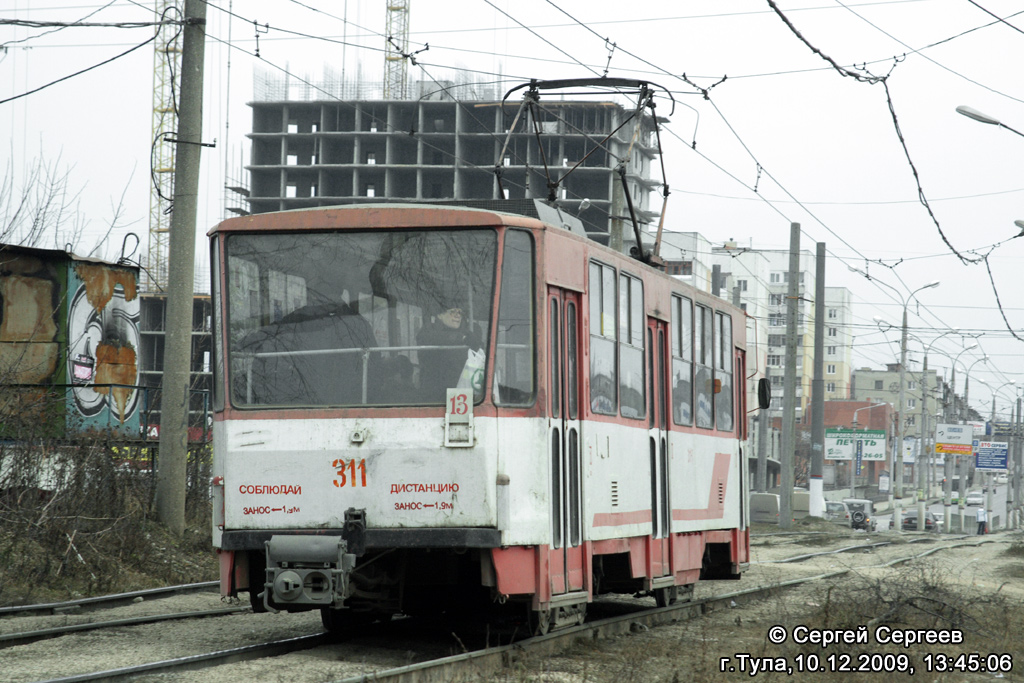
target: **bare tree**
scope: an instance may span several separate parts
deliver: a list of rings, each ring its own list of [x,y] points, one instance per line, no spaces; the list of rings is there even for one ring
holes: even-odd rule
[[[59,155],[53,162],[39,156],[21,173],[16,171],[13,152],[0,180],[0,244],[64,250],[92,256],[100,252],[113,232],[128,226],[123,222],[125,197],[131,183],[131,175],[116,203],[111,199],[111,215],[104,233],[93,245],[82,244],[88,223],[80,209],[81,196],[84,188],[73,188],[71,177],[74,167],[64,165]]]

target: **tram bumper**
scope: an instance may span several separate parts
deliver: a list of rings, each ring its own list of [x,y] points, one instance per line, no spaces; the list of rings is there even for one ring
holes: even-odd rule
[[[264,605],[271,611],[314,608],[321,607],[341,608],[349,594],[349,575],[355,565],[356,555],[348,552],[347,541],[338,537],[295,535],[274,535],[265,544],[267,562],[263,598]]]

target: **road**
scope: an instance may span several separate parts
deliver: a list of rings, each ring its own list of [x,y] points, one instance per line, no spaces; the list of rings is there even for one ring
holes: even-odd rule
[[[995,485],[992,493],[989,513],[990,527],[993,517],[997,517],[1000,524],[1005,524],[1006,517],[1008,484]],[[967,518],[965,524],[968,530],[972,532],[976,531],[976,524],[974,518],[978,507],[973,506],[964,508],[964,514]],[[891,513],[887,512],[876,515],[879,530],[890,528],[892,517]],[[930,512],[941,513],[946,509],[941,501],[931,503],[926,507]],[[960,514],[956,502],[948,508],[951,514],[955,517]],[[912,505],[916,507],[916,503],[911,499],[904,499],[904,510],[908,506]],[[980,487],[969,490],[981,493]]]

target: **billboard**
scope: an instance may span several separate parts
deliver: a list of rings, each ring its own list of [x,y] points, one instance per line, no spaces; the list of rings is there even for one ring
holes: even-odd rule
[[[861,450],[859,458],[863,461],[886,461],[886,440],[884,430],[856,430],[841,428],[828,428],[825,434],[825,451],[824,458],[831,460],[852,460],[857,452],[859,441]]]
[[[937,454],[943,453],[963,455],[970,455],[973,451],[972,447],[973,441],[973,425],[937,424],[935,435],[935,450]]]
[[[976,460],[976,469],[982,471],[1006,471],[1008,460],[1008,442],[998,442],[978,441]]]

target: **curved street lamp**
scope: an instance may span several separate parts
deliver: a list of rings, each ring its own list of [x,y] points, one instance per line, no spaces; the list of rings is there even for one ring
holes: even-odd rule
[[[1008,386],[1016,386],[1016,380],[1011,380],[1002,384],[997,387],[992,387],[982,378],[978,378],[978,381],[985,385],[992,393],[992,405],[991,422],[995,422],[995,407],[997,395],[999,391]]]
[[[945,530],[948,534],[952,528],[950,509],[952,505],[952,480],[956,470],[956,461],[959,456],[954,455],[944,457],[944,469],[943,502],[945,510],[944,519]],[[959,417],[957,407],[957,400],[955,388],[956,380],[956,366],[961,355],[970,350],[978,347],[978,342],[973,342],[957,353],[955,357],[943,351],[936,349],[936,353],[943,355],[951,360],[951,379],[950,384],[951,410],[944,410],[943,419],[959,422]]]
[[[961,105],[955,108],[957,112],[969,118],[986,124],[999,126],[1024,137],[1024,133],[1014,129],[995,118],[970,107],[965,105]]]
[[[906,390],[905,385],[908,325],[908,306],[917,293],[925,289],[937,287],[940,283],[936,280],[911,291],[906,297],[902,296],[898,289],[872,277],[864,271],[851,267],[850,270],[857,272],[869,279],[892,290],[901,301],[903,308],[901,335],[899,393],[897,452],[897,458],[893,468],[894,472],[895,486],[890,488],[889,498],[893,516],[893,530],[901,532],[901,515],[899,510],[894,507],[896,500],[902,500],[903,494],[903,462],[906,421]],[[924,520],[922,515],[918,520]]]
[[[921,392],[922,398],[920,431],[921,437],[921,456],[923,461],[927,458],[927,469],[921,466],[917,467],[916,485],[919,493],[919,500],[923,500],[925,496],[920,495],[923,490],[931,491],[936,477],[934,470],[934,437],[931,445],[927,447],[930,431],[928,427],[928,411],[927,407],[928,399],[928,355],[934,345],[940,339],[950,334],[959,333],[959,328],[953,328],[937,336],[928,344],[921,343],[925,346],[921,379]],[[973,343],[969,348],[974,348],[977,344]],[[919,513],[919,520],[925,516]]]

